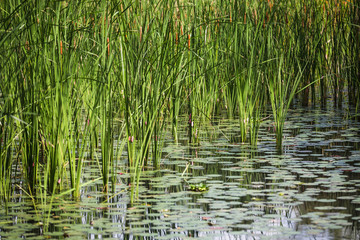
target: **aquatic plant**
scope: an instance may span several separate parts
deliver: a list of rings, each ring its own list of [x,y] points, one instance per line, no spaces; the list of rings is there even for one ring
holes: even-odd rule
[[[209,188],[206,184],[202,183],[198,184],[190,184],[189,186],[189,190],[191,191],[200,192],[204,192],[208,190]]]
[[[290,61],[290,56],[285,57],[281,52],[280,56],[273,60],[274,67],[273,65],[271,69],[275,69],[276,70],[268,75],[267,83],[274,121],[275,132],[276,136],[276,143],[277,149],[281,152],[283,136],[283,131],[285,120],[286,120],[287,112],[290,107],[291,102],[296,92],[302,76],[302,68],[291,70],[293,71],[289,72],[289,68],[284,67],[286,61]]]
[[[123,167],[131,173],[132,201],[136,201],[140,177],[145,167],[160,168],[164,132],[170,124],[175,142],[179,142],[178,135],[179,115],[186,114],[188,142],[200,145],[200,130],[204,121],[210,121],[225,112],[229,118],[238,118],[242,141],[256,145],[259,128],[265,112],[270,107],[276,130],[277,147],[281,149],[283,128],[290,105],[301,97],[304,105],[320,101],[325,105],[327,96],[332,96],[338,107],[344,102],[343,89],[349,89],[349,101],[359,107],[359,19],[357,3],[346,1],[312,1],[308,0],[283,2],[261,1],[125,1],[117,2],[73,1],[51,2],[31,0],[27,1],[10,0],[1,2],[0,61],[0,139],[1,195],[3,199],[10,199],[12,187],[10,177],[15,166],[19,166],[26,179],[25,189],[32,195],[41,195],[44,201],[48,195],[60,194],[69,191],[74,198],[80,199],[84,160],[91,157],[100,167],[104,193],[116,184],[116,163],[120,158],[122,149],[126,150],[128,163]]]

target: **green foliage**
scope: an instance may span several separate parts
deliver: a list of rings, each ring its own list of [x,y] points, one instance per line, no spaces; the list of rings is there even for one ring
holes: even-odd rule
[[[299,90],[304,90],[303,102],[308,101],[307,90],[312,92],[312,101],[325,98],[329,86],[337,103],[342,102],[341,93],[345,86],[349,88],[353,102],[359,104],[359,30],[358,6],[346,1],[226,1],[183,1],[179,0],[161,1],[44,1],[32,0],[24,1],[10,0],[1,2],[0,45],[0,137],[1,141],[0,168],[1,196],[7,200],[11,195],[11,182],[12,166],[19,163],[27,181],[29,193],[43,197],[70,191],[74,197],[79,199],[84,161],[88,155],[97,160],[97,152],[101,151],[100,165],[105,193],[110,190],[110,183],[115,184],[116,162],[120,159],[122,148],[127,150],[128,167],[131,177],[131,200],[136,201],[140,176],[145,166],[160,168],[163,131],[169,123],[177,143],[178,116],[185,113],[188,117],[189,142],[201,144],[199,134],[201,123],[212,119],[225,111],[229,118],[239,118],[242,141],[256,145],[258,130],[267,108],[271,108],[276,130],[277,145],[281,150],[283,126],[293,99],[301,97]]]
[[[191,184],[189,185],[189,189],[190,191],[199,192],[204,192],[208,190],[209,188],[206,184],[202,183],[198,184]]]

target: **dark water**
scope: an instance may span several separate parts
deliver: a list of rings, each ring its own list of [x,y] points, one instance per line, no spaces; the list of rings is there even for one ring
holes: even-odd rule
[[[283,154],[279,155],[275,149],[274,127],[270,121],[262,123],[257,150],[245,144],[240,144],[239,124],[237,120],[218,119],[210,123],[195,123],[200,144],[188,144],[188,140],[185,117],[184,126],[179,129],[179,144],[175,145],[169,132],[164,137],[164,151],[161,164],[161,170],[150,170],[144,171],[140,186],[139,204],[131,206],[124,164],[126,160],[126,152],[119,163],[115,195],[106,195],[102,193],[102,180],[97,181],[83,188],[81,201],[76,202],[63,198],[53,199],[53,206],[37,204],[35,210],[31,200],[22,190],[18,188],[6,214],[5,209],[0,209],[0,238],[51,239],[55,238],[86,239],[360,239],[359,227],[360,215],[360,124],[348,117],[347,111],[298,110],[289,112],[289,118],[285,125]],[[89,160],[85,163],[84,182],[98,178],[100,174],[96,160]],[[208,191],[202,192],[189,191],[189,185],[206,184]],[[19,177],[13,181],[25,188]],[[44,226],[49,223],[48,231],[44,232]]]

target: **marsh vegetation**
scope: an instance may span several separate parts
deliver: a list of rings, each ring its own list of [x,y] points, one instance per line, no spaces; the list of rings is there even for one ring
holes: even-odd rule
[[[326,224],[337,218],[351,218],[355,223],[350,234],[358,234],[354,211],[358,211],[358,158],[360,63],[360,5],[355,1],[336,0],[266,1],[186,1],[182,0],[66,1],[9,0],[0,2],[0,199],[4,216],[0,221],[0,236],[6,236],[13,221],[8,216],[24,215],[23,223],[42,223],[26,233],[37,234],[65,232],[52,221],[68,218],[79,224],[101,218],[96,205],[102,202],[107,218],[119,212],[111,208],[122,208],[133,213],[120,228],[112,227],[113,237],[127,236],[162,237],[185,222],[158,222],[161,217],[172,215],[171,206],[158,206],[157,200],[186,207],[184,219],[194,213],[218,235],[243,235],[221,217],[232,206],[242,212],[241,229],[253,229],[253,222],[260,221],[257,213],[278,214],[278,219],[287,218],[296,211],[296,219],[287,222],[297,225],[302,209],[306,209],[308,220],[317,221],[308,209],[327,210],[311,202],[330,203],[341,198],[349,208],[345,214],[342,203],[331,205],[345,215],[334,217],[323,212],[319,229],[336,229]],[[340,184],[339,189],[350,187],[350,193],[321,198],[323,185],[313,183],[328,181]],[[202,230],[187,226],[185,235],[205,236],[209,229]],[[300,169],[314,163],[318,171],[292,172],[289,168]],[[316,191],[306,195],[306,184],[314,184]],[[227,196],[230,202],[217,201],[213,191],[220,196]],[[255,185],[264,190],[265,198],[258,198]],[[177,200],[160,199],[166,191]],[[148,219],[138,218],[149,205]],[[202,186],[204,191],[186,191],[190,187]],[[278,199],[280,204],[275,209],[267,205]],[[349,221],[343,220],[338,226],[348,226]],[[134,225],[142,225],[142,230],[132,230]],[[14,211],[14,204],[25,209]],[[347,178],[350,186],[343,185]],[[336,143],[345,142],[340,148]],[[73,229],[72,234],[82,231]]]

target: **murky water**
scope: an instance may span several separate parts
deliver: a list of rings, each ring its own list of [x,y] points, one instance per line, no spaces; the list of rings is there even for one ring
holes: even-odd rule
[[[152,170],[144,171],[140,186],[139,204],[131,207],[127,182],[128,175],[124,173],[123,162],[119,163],[115,195],[103,195],[102,190],[102,180],[97,181],[83,188],[81,201],[77,202],[61,198],[53,200],[52,208],[39,205],[34,209],[32,201],[19,187],[6,215],[4,209],[0,209],[0,238],[47,239],[51,238],[92,239],[263,239],[359,239],[360,203],[360,124],[346,117],[346,111],[298,110],[289,113],[289,118],[285,126],[285,137],[283,154],[278,155],[275,149],[273,124],[265,121],[260,129],[258,148],[255,149],[245,144],[240,144],[240,134],[237,120],[218,119],[212,123],[202,124],[197,130],[201,144],[189,145],[186,126],[179,129],[179,145],[174,145],[170,133],[164,136],[165,146],[160,170]],[[95,160],[89,160],[85,163],[84,182],[100,177],[99,169]],[[204,183],[209,189],[203,192],[190,191],[188,187]],[[47,232],[43,232],[45,221],[49,221],[49,228]],[[19,178],[13,181],[22,186]],[[122,161],[126,161],[124,152]]]

